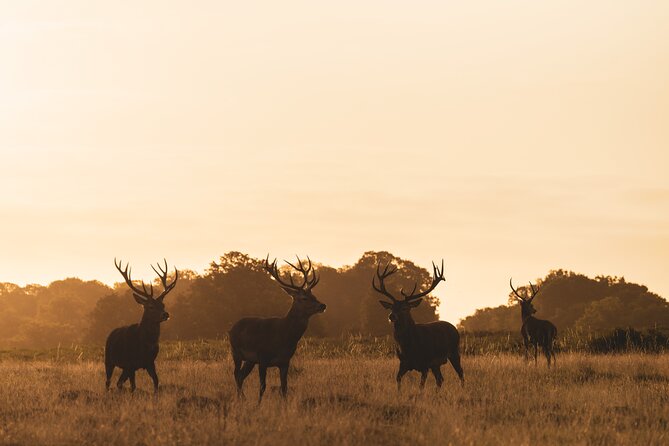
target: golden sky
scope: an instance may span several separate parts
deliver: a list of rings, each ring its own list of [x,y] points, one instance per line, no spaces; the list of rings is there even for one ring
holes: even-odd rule
[[[164,257],[179,267],[202,271],[210,261],[228,250],[283,257],[299,253],[334,266],[351,264],[366,250],[387,250],[428,267],[431,259],[445,258],[447,282],[436,291],[443,301],[442,318],[455,321],[477,308],[506,302],[509,275],[518,283],[544,276],[550,268],[566,268],[589,274],[623,275],[669,297],[669,33],[669,2],[659,1],[426,1],[255,2],[77,1],[49,2],[0,0],[0,281],[45,283],[68,276],[117,281],[112,261],[115,255],[136,264],[136,276],[151,277],[148,263]]]

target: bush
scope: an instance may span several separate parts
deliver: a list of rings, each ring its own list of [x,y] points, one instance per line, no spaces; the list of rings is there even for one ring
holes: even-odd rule
[[[630,327],[626,329],[617,328],[612,332],[606,335],[592,339],[588,345],[590,351],[594,353],[612,353],[629,352],[634,351],[648,353],[659,353],[665,351],[669,345],[669,338],[662,333],[656,330],[648,330],[645,332],[638,331]]]

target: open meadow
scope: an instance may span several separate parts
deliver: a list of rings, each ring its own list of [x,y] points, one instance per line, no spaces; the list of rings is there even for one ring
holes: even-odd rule
[[[198,348],[169,343],[157,362],[162,387],[158,396],[153,395],[150,380],[144,371],[138,372],[137,392],[104,392],[104,368],[96,358],[100,350],[61,349],[30,357],[27,352],[0,355],[0,440],[1,444],[243,444],[254,445],[277,444],[410,444],[415,445],[456,444],[487,445],[572,444],[595,445],[628,444],[660,445],[669,443],[669,358],[665,355],[624,354],[611,356],[570,353],[559,354],[557,367],[548,371],[543,362],[537,367],[512,354],[465,356],[463,360],[466,382],[462,388],[449,364],[441,368],[447,381],[438,393],[431,375],[422,393],[418,387],[418,373],[408,374],[398,395],[394,378],[398,360],[384,355],[362,352],[326,358],[311,348],[301,348],[291,366],[288,399],[283,401],[278,392],[278,371],[270,368],[267,392],[261,406],[257,405],[258,378],[255,370],[245,385],[246,400],[236,400],[231,362],[224,349],[205,344]]]

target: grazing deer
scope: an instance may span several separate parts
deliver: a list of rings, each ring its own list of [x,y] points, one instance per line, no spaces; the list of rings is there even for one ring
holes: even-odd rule
[[[114,329],[107,338],[105,351],[106,387],[108,391],[114,368],[118,367],[122,369],[122,373],[117,383],[117,388],[121,390],[126,380],[130,378],[131,390],[135,391],[135,372],[139,369],[145,369],[153,381],[154,391],[158,391],[159,382],[155,367],[155,360],[159,351],[160,324],[169,319],[169,315],[165,310],[163,299],[176,285],[178,278],[178,272],[175,267],[175,279],[168,285],[167,278],[168,267],[166,260],[164,269],[158,264],[158,270],[152,266],[162,283],[164,290],[157,298],[153,297],[153,284],[148,291],[143,281],[141,290],[133,284],[130,275],[129,263],[122,269],[122,262],[117,263],[115,258],[115,265],[132,291],[134,299],[145,309],[140,323]]]
[[[315,314],[324,312],[327,307],[312,294],[312,290],[320,280],[309,259],[306,267],[299,258],[297,266],[287,261],[285,262],[302,275],[302,283],[297,286],[290,275],[290,283],[285,282],[278,271],[276,259],[270,264],[269,255],[265,262],[265,269],[292,298],[292,304],[286,316],[282,317],[266,318],[251,317],[242,319],[235,323],[229,332],[232,356],[235,364],[234,374],[239,396],[243,395],[242,390],[243,382],[258,363],[259,369],[260,390],[258,402],[261,402],[266,386],[266,372],[268,367],[278,367],[280,372],[281,394],[285,399],[287,392],[287,377],[290,361],[294,354],[299,341],[307,329],[309,318]]]
[[[435,377],[437,388],[440,388],[444,380],[440,367],[449,361],[464,385],[464,378],[463,371],[460,363],[459,340],[459,333],[453,325],[444,321],[440,321],[424,324],[415,323],[409,310],[416,307],[422,302],[422,298],[429,294],[444,279],[444,274],[443,259],[441,270],[433,262],[433,277],[431,285],[424,291],[416,294],[417,282],[410,293],[406,293],[402,290],[403,299],[397,299],[386,289],[384,280],[396,272],[396,267],[388,263],[382,273],[378,264],[375,278],[373,276],[372,285],[374,290],[390,299],[392,303],[380,299],[380,304],[385,308],[391,310],[389,318],[394,327],[394,337],[398,347],[396,351],[400,362],[396,378],[398,391],[400,390],[402,377],[410,370],[418,370],[421,374],[420,389],[424,387],[428,372],[431,371]],[[378,277],[379,286],[375,285]]]
[[[538,319],[533,316],[536,311],[532,304],[533,299],[535,298],[539,290],[530,283],[531,295],[528,299],[519,294],[512,284],[512,278],[509,283],[515,297],[519,301],[521,309],[522,325],[521,332],[524,342],[526,359],[528,359],[530,343],[534,345],[534,354],[535,364],[537,363],[538,345],[541,345],[547,360],[548,367],[550,368],[551,362],[551,357],[555,363],[554,341],[557,335],[557,328],[550,321]]]

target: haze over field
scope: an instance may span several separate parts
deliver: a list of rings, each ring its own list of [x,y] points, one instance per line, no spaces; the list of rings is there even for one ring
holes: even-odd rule
[[[479,308],[505,303],[511,274],[519,284],[545,276],[549,269],[563,268],[591,275],[622,275],[665,297],[669,296],[669,174],[669,85],[669,3],[662,1],[621,2],[531,1],[417,2],[339,2],[329,5],[306,2],[208,2],[197,7],[180,2],[45,2],[0,0],[0,189],[0,281],[23,284],[76,276],[112,283],[121,279],[111,261],[116,256],[132,261],[136,277],[153,278],[148,264],[164,257],[177,266],[203,271],[210,261],[230,250],[288,258],[297,252],[332,266],[352,264],[367,250],[386,250],[428,268],[431,260],[446,259],[446,283],[434,292],[442,299],[442,318],[455,321]]]

